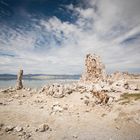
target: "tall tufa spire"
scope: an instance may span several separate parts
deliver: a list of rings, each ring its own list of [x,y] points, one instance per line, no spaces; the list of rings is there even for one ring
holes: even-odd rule
[[[19,70],[19,72],[17,76],[17,80],[16,89],[19,90],[23,88],[22,80],[23,74],[23,70]]]

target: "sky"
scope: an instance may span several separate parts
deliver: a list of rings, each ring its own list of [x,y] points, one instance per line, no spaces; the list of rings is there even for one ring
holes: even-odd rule
[[[107,72],[110,73],[117,71],[127,71],[133,73],[140,73],[140,0],[0,0],[0,73],[7,73],[16,74],[18,70],[22,68],[26,74],[32,73],[53,74],[81,74],[84,70],[84,61],[86,53],[94,53],[100,56],[106,67]]]

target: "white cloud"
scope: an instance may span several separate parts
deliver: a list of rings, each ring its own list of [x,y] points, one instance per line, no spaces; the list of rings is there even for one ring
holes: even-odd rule
[[[0,70],[2,74],[6,71],[14,73],[17,71],[18,67],[22,66],[26,73],[41,73],[64,74],[72,74],[81,73],[83,70],[84,62],[84,58],[87,53],[96,53],[100,55],[106,65],[108,71],[121,70],[136,71],[140,71],[140,57],[139,59],[140,52],[140,48],[139,44],[140,42],[136,40],[135,42],[126,44],[122,42],[129,38],[132,38],[138,34],[140,34],[140,11],[138,5],[140,0],[102,0],[98,1],[90,0],[86,0],[87,4],[90,5],[89,8],[83,9],[84,8],[75,7],[72,5],[67,6],[67,10],[72,10],[78,17],[77,21],[73,24],[68,22],[63,22],[56,17],[44,20],[40,20],[40,25],[35,25],[32,31],[28,31],[25,33],[20,33],[12,29],[8,29],[5,26],[4,28],[11,35],[7,41],[4,39],[5,35],[3,34],[1,35],[0,44],[0,49],[2,52],[11,53],[15,54],[15,57],[5,56],[0,56],[1,61],[0,64]],[[39,49],[35,48],[36,40],[39,39],[42,34],[47,41],[40,44]],[[60,41],[60,45],[56,40]],[[49,39],[49,44],[46,43]]]

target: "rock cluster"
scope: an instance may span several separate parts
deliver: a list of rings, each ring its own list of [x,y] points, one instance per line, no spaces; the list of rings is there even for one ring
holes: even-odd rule
[[[98,83],[96,82],[102,81],[106,79],[105,68],[105,67],[101,61],[100,57],[94,54],[93,55],[89,54],[86,55],[85,64],[85,73],[82,75],[81,82],[92,83]]]
[[[110,75],[109,74],[107,79],[110,80],[115,81],[120,80],[124,79],[122,80],[131,79],[131,75],[130,74],[126,72],[121,72],[117,71],[115,72]]]
[[[54,97],[55,98],[61,98],[68,94],[70,94],[75,91],[76,85],[77,84],[66,84],[64,85],[62,84],[55,83],[51,85],[47,85],[43,87],[42,88],[39,92],[40,93],[46,93],[46,95],[50,95]]]
[[[11,134],[19,136],[19,139],[26,139],[26,140],[32,137],[32,133],[35,132],[45,132],[49,130],[51,131],[51,129],[48,124],[44,123],[40,125],[36,128],[34,130],[34,127],[30,127],[29,125],[22,127],[18,125],[17,126],[13,125],[7,125],[3,123],[0,123],[0,127],[1,135],[6,134]]]
[[[131,74],[127,72],[121,72],[117,71],[115,72],[110,75],[108,75],[108,79],[117,80],[126,79],[124,80],[128,79],[126,80],[136,79],[140,79],[140,75],[138,74]]]
[[[51,108],[52,111],[51,114],[54,114],[58,112],[62,112],[63,111],[63,107],[58,103],[54,103]]]
[[[111,83],[110,83],[107,81],[99,81],[96,83],[88,83],[88,84],[84,82],[79,82],[71,84],[60,84],[56,83],[51,85],[47,85],[42,88],[39,93],[46,93],[44,94],[49,95],[55,98],[61,98],[65,97],[65,96],[73,93],[77,93],[78,92],[82,94],[85,93],[89,93],[95,97],[99,100],[99,103],[103,103],[106,104],[109,100],[109,95],[108,97],[107,93],[112,92],[127,92],[129,90],[136,90],[138,89],[134,86],[130,86],[124,79],[120,80],[117,80]],[[59,108],[59,106],[54,106],[54,110],[56,108]]]

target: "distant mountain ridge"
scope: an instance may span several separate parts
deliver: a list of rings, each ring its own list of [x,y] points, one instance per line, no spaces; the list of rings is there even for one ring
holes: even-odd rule
[[[45,74],[25,74],[24,76],[23,74],[23,79],[26,80],[42,80],[49,79],[47,80],[56,79],[79,79],[81,75],[69,75],[65,74],[61,75]],[[17,75],[13,74],[0,74],[0,80],[15,80],[17,77]]]

